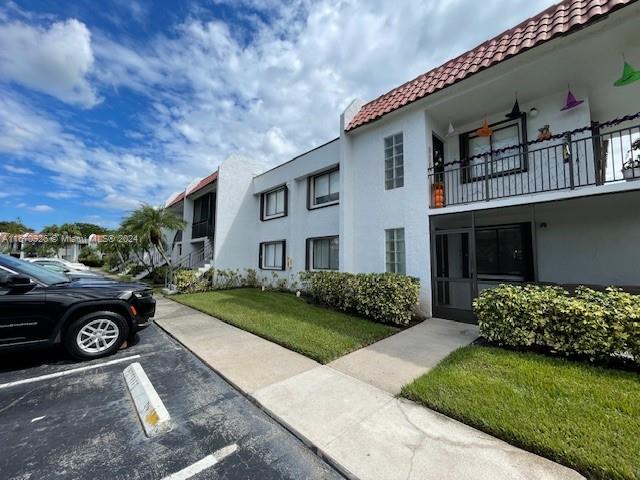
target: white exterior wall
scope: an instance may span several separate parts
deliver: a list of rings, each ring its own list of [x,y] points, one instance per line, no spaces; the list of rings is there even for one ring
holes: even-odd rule
[[[326,170],[338,165],[340,153],[340,140],[335,140],[302,155],[287,163],[266,172],[253,180],[254,203],[255,209],[253,218],[256,237],[254,245],[255,259],[250,268],[258,269],[258,259],[259,243],[269,241],[286,240],[287,269],[283,271],[275,271],[276,275],[290,278],[305,270],[306,242],[308,238],[339,235],[339,216],[340,204],[314,209],[307,209],[307,184],[309,176]],[[260,221],[260,194],[285,184],[288,189],[288,209],[287,216],[264,221]],[[271,278],[273,270],[260,271],[260,276]],[[342,249],[342,240],[339,247]]]
[[[640,204],[640,191],[581,198],[559,202],[541,204],[535,206],[538,267],[539,281],[569,284],[586,284],[632,286],[640,286],[640,221],[636,206]]]
[[[419,277],[421,284],[421,306],[424,314],[430,315],[431,293],[429,246],[427,164],[427,133],[430,129],[424,111],[415,109],[377,122],[371,126],[346,137],[341,167],[345,175],[342,196],[348,204],[341,217],[341,229],[345,246],[344,269],[353,273],[384,272],[386,268],[385,259],[385,229],[405,228],[405,248],[406,274]],[[384,137],[403,132],[404,187],[385,191],[384,166]]]
[[[258,200],[253,194],[252,179],[263,168],[258,162],[245,157],[234,155],[225,160],[219,167],[214,244],[214,267],[218,269],[236,269],[255,268],[258,252],[256,241],[255,217],[258,211]]]

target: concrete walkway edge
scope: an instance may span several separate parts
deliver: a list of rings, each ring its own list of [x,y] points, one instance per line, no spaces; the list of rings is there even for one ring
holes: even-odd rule
[[[167,329],[160,324],[156,322],[156,325],[175,341],[181,345],[201,361],[202,363],[213,371],[266,414],[299,440],[316,455],[349,480],[359,480],[359,478],[351,472],[343,465],[337,461],[330,455],[283,419],[277,415],[264,405],[250,393],[246,391],[239,386],[223,372],[213,367],[195,351],[186,344],[182,342]]]
[[[367,361],[385,356],[396,356],[397,347],[381,342],[355,352],[352,358],[340,365],[321,365],[297,353],[177,302],[165,298],[159,302],[155,323],[173,339],[184,347],[337,472],[351,480],[380,478],[381,473],[389,478],[401,480],[413,478],[419,467],[422,474],[420,478],[451,480],[460,478],[565,480],[584,479],[577,471],[517,447],[406,399],[397,398],[397,385],[377,385],[366,370],[353,371],[353,357],[362,356]],[[428,370],[438,359],[431,355],[411,354],[407,357],[414,366],[405,370],[405,375],[412,375],[415,368]],[[433,325],[420,328],[416,334],[434,336],[438,348],[455,349],[455,345],[443,345],[437,331],[440,327]],[[458,343],[457,338],[474,335],[472,331],[454,333],[454,343]]]

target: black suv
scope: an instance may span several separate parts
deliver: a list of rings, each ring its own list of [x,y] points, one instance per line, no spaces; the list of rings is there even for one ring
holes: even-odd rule
[[[71,279],[63,274],[0,253],[0,351],[10,347],[43,344],[63,343],[67,350],[74,356],[81,359],[91,359],[113,354],[132,334],[148,325],[155,312],[155,302],[152,289],[145,285],[121,282],[104,278],[88,279]]]

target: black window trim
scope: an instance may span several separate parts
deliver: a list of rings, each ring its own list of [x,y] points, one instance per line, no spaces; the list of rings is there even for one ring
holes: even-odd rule
[[[338,270],[326,269],[316,269],[312,267],[310,255],[311,251],[311,245],[313,241],[317,240],[334,239],[334,238],[339,240],[339,235],[331,235],[314,237],[310,237],[306,239],[305,244],[305,271],[340,271],[339,259],[338,262]]]
[[[326,169],[313,174],[307,177],[307,197],[306,206],[309,211],[332,206],[339,205],[341,193],[339,189],[339,199],[334,201],[327,202],[317,205],[313,205],[312,199],[312,195],[314,191],[313,186],[313,182],[315,178],[324,175],[332,173],[336,171],[340,171],[339,165],[335,165]]]
[[[258,268],[261,270],[276,271],[286,271],[286,242],[285,238],[280,240],[272,240],[260,242],[259,247]],[[282,264],[280,268],[263,267],[263,248],[265,244],[280,243],[282,244]]]
[[[260,196],[260,220],[264,222],[265,221],[273,220],[284,217],[288,216],[288,187],[286,183],[284,183],[261,193]],[[271,216],[265,216],[266,196],[269,194],[279,191],[280,190],[284,190],[284,209],[283,213],[279,213],[275,215]]]
[[[521,158],[520,166],[511,169],[489,174],[489,179],[516,174],[528,172],[528,144],[526,113],[523,112],[520,117],[503,120],[488,125],[495,131],[499,130],[502,128],[494,128],[503,125],[502,129],[511,125],[504,125],[513,123],[519,127],[519,145],[513,147],[514,155],[519,154]],[[460,180],[463,184],[486,180],[487,175],[471,176],[471,166],[468,160],[468,139],[473,135],[477,136],[475,130],[464,132],[459,135],[460,163]],[[494,152],[491,149],[490,153]]]

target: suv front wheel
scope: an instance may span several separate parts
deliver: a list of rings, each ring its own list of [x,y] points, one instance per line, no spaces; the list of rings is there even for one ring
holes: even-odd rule
[[[128,324],[124,317],[114,312],[106,311],[99,311],[85,315],[72,322],[65,334],[64,343],[70,354],[79,359],[92,359],[110,355],[119,349],[127,337],[129,332]]]

